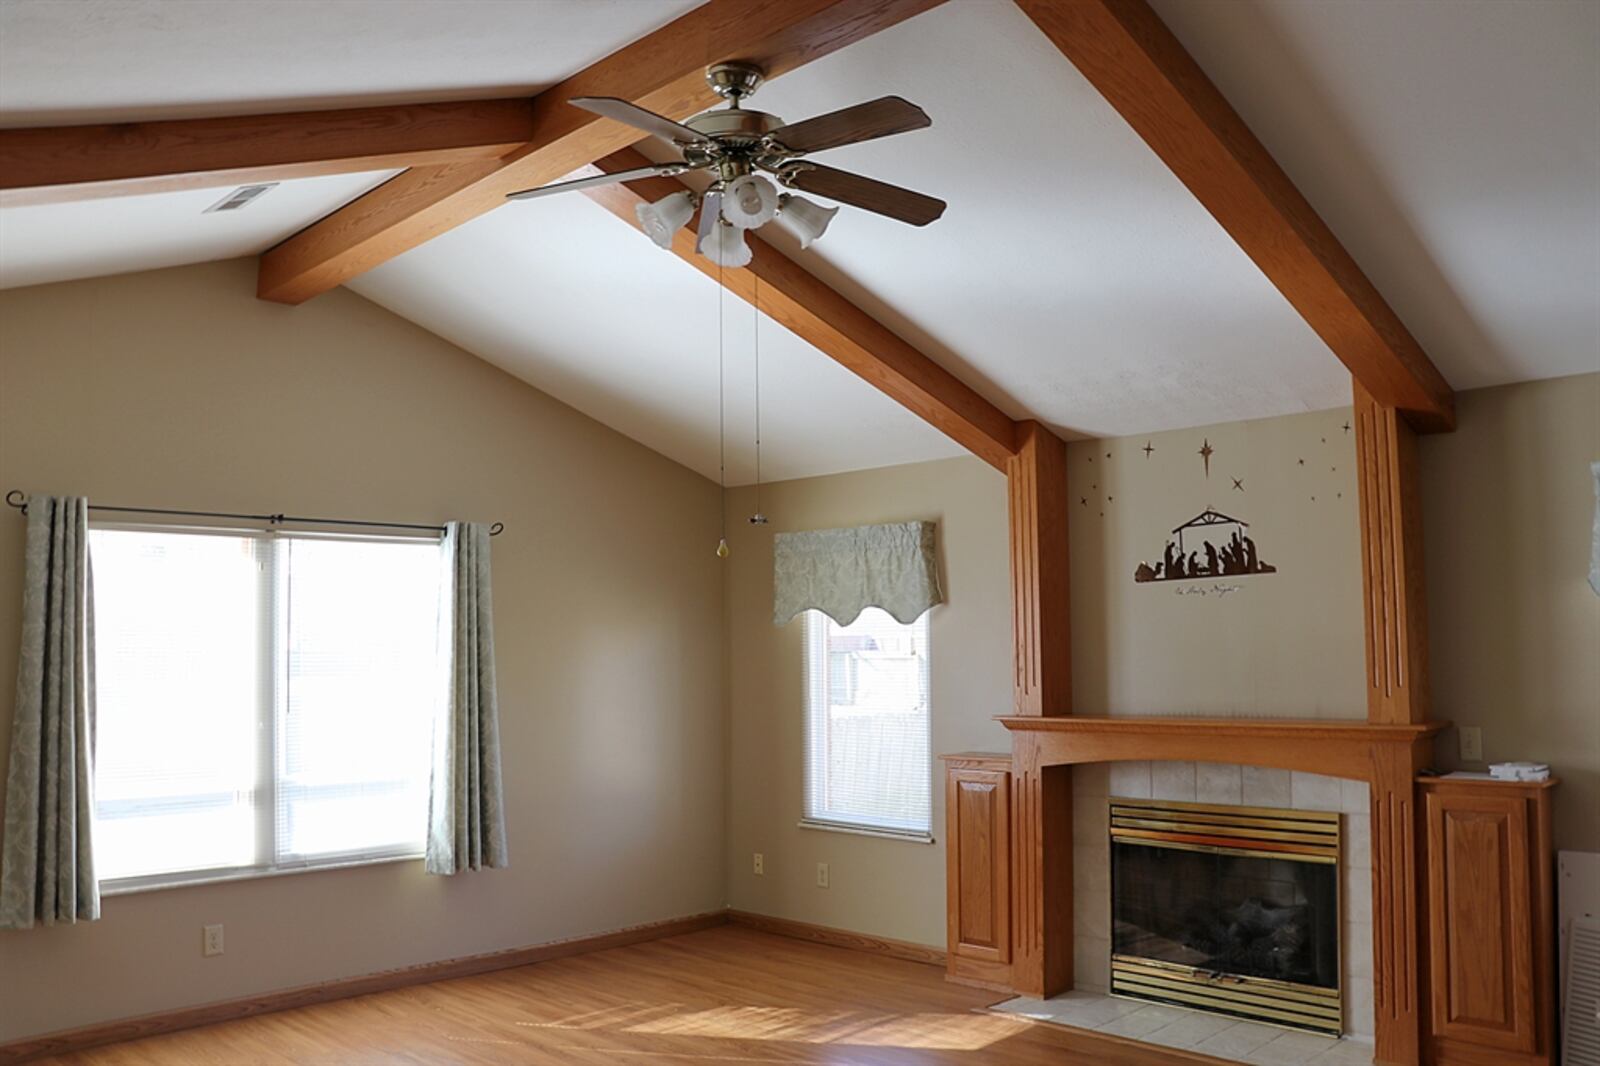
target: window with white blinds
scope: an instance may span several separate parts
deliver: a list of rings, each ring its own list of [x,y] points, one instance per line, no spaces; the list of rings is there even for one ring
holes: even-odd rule
[[[806,764],[804,819],[809,824],[923,838],[931,834],[931,781],[928,614],[904,625],[879,608],[868,608],[850,625],[844,627],[816,609],[805,612]]]
[[[444,570],[437,540],[96,526],[90,532],[96,635],[96,863],[101,880],[132,887],[422,854],[425,835],[432,720],[443,686],[437,632]]]

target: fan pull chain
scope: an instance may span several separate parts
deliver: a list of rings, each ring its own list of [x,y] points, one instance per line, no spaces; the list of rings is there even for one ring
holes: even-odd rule
[[[760,375],[760,347],[759,343],[761,315],[759,300],[759,275],[752,272],[754,289],[753,293],[754,319],[754,392],[755,460],[755,487],[756,505],[755,512],[750,519],[751,525],[765,525],[768,521],[761,508],[761,486],[762,482],[761,465],[761,398]]]

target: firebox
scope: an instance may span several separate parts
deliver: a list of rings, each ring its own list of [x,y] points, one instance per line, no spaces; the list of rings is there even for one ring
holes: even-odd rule
[[[1342,1032],[1339,881],[1341,837],[1338,813],[1113,798],[1111,802],[1112,994],[1153,1001],[1326,1034]]]

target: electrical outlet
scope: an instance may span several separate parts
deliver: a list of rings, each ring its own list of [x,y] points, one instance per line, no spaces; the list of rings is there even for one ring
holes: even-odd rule
[[[753,873],[757,876],[764,876],[764,857],[762,853],[757,852],[753,854]]]
[[[816,881],[817,887],[825,889],[829,887],[830,879],[829,864],[825,863],[818,863],[816,867]]]
[[[203,926],[203,937],[202,952],[205,957],[218,956],[224,954],[224,928],[222,924],[216,924]]]
[[[1482,732],[1481,727],[1463,726],[1459,728],[1460,757],[1463,761],[1474,762],[1479,762],[1483,761]]]

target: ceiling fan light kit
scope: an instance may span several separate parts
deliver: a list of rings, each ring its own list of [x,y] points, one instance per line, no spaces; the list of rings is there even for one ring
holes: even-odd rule
[[[828,208],[794,194],[784,193],[779,196],[779,207],[775,220],[784,228],[798,238],[803,250],[825,233],[833,218],[840,209],[836,207]]]
[[[691,191],[685,190],[667,196],[653,203],[641,203],[634,209],[641,229],[658,247],[670,250],[675,232],[690,222],[696,209],[697,199]]]
[[[791,124],[771,114],[744,108],[741,102],[762,84],[763,70],[749,63],[722,62],[707,69],[707,83],[728,102],[727,108],[704,112],[680,123],[612,97],[572,98],[570,104],[631,126],[669,144],[682,155],[679,160],[553,184],[510,194],[508,199],[526,199],[604,184],[704,170],[713,173],[712,185],[702,197],[687,190],[635,209],[642,230],[661,248],[670,250],[674,233],[691,221],[697,204],[702,210],[696,249],[723,267],[743,267],[752,257],[743,232],[776,220],[807,248],[825,232],[839,208],[828,208],[778,188],[797,189],[918,226],[937,220],[947,206],[942,200],[802,159],[810,153],[927,127],[932,123],[920,107],[892,95]]]

